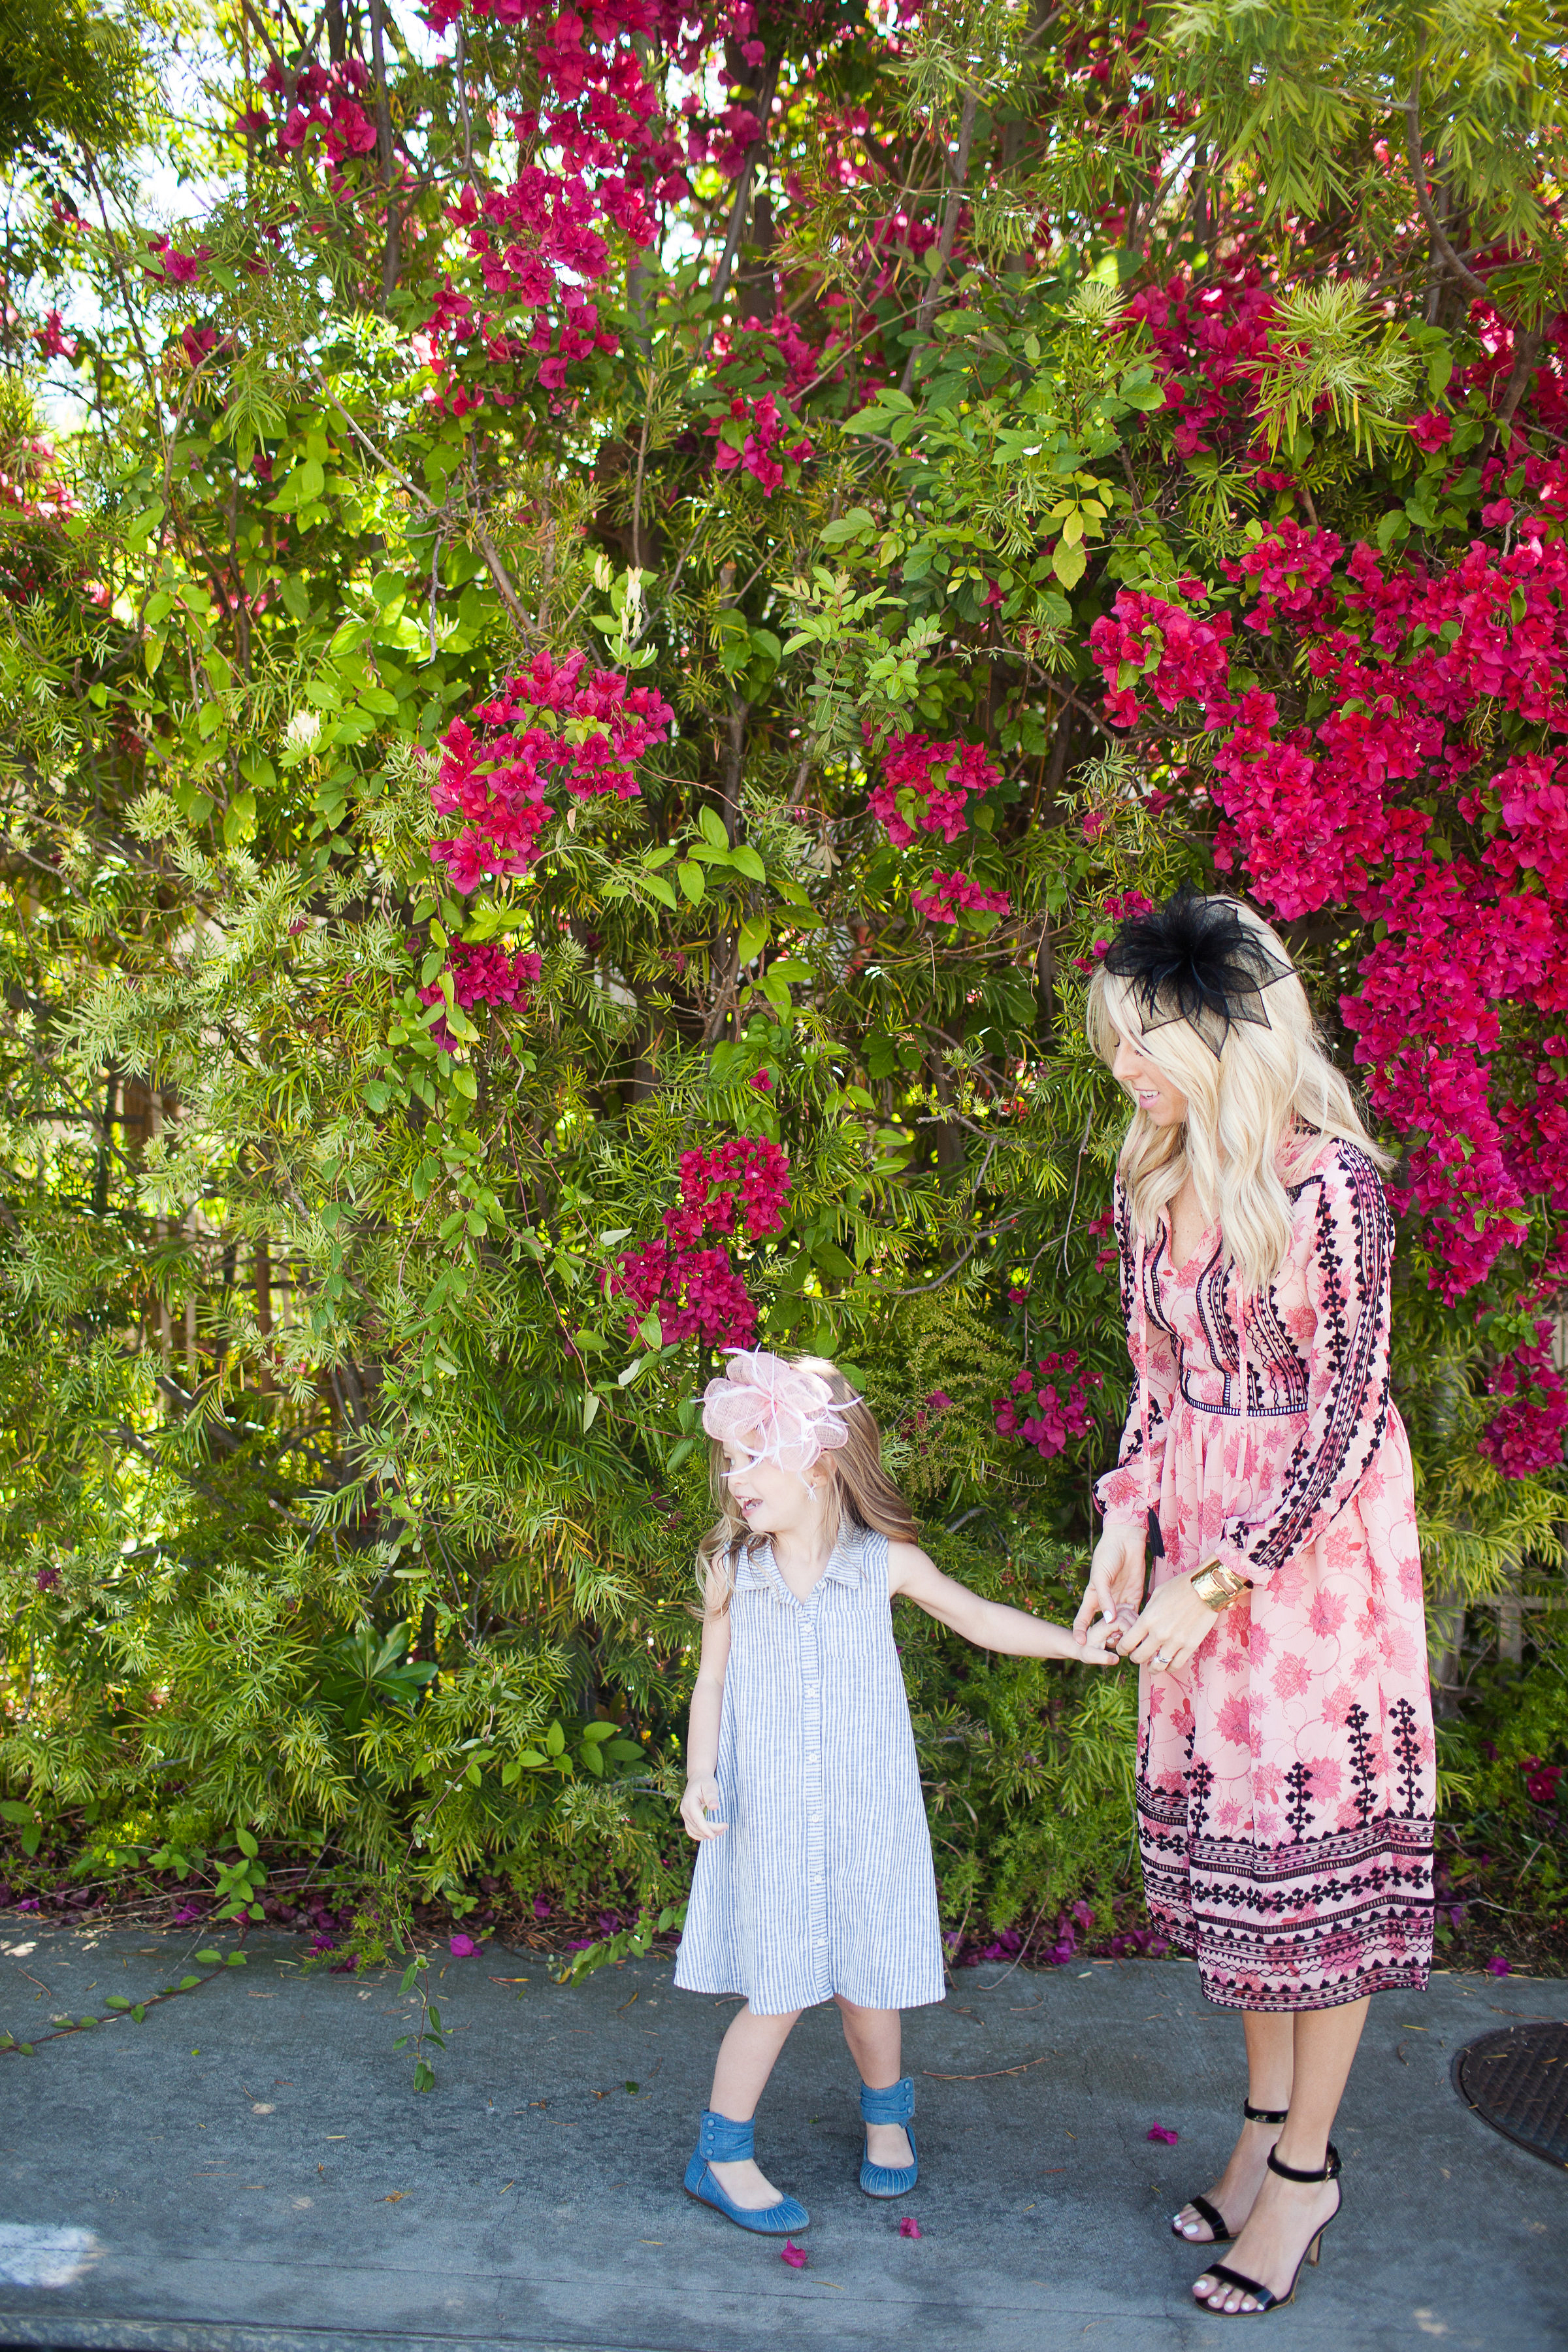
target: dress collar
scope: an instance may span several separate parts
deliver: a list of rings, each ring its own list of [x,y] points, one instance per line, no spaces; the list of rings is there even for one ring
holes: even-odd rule
[[[734,1576],[734,1591],[766,1590],[775,1598],[804,1606],[784,1580],[775,1562],[771,1543],[765,1540],[752,1550],[741,1552]],[[829,1580],[852,1590],[860,1587],[863,1572],[863,1537],[858,1529],[850,1529],[840,1536],[811,1598]]]

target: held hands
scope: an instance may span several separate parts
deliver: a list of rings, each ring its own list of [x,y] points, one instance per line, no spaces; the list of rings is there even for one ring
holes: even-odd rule
[[[688,1833],[698,1842],[710,1841],[724,1835],[727,1824],[721,1821],[710,1821],[707,1817],[710,1811],[717,1813],[721,1801],[717,1780],[711,1775],[694,1774],[688,1781],[680,1804],[680,1816]]]
[[[1093,1553],[1089,1580],[1073,1623],[1072,1634],[1080,1650],[1093,1641],[1096,1645],[1116,1643],[1131,1625],[1142,1600],[1144,1580],[1145,1531],[1141,1524],[1122,1523],[1107,1525]],[[1106,1621],[1097,1628],[1096,1619]]]
[[[1178,1673],[1185,1667],[1215,1625],[1215,1610],[1194,1592],[1190,1574],[1170,1579],[1153,1595],[1141,1615],[1121,1635],[1121,1654],[1138,1664]]]

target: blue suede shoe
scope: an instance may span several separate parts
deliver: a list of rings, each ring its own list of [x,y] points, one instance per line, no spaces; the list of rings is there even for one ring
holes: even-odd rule
[[[862,2083],[860,2093],[860,2112],[865,2124],[894,2124],[905,2126],[912,2155],[916,2153],[914,2135],[909,2127],[914,2106],[914,2088],[912,2077],[905,2077],[892,2086],[875,2090]],[[889,2199],[901,2196],[915,2186],[919,2176],[918,2160],[900,2168],[875,2165],[863,2154],[859,2173],[859,2186],[868,2196]]]
[[[810,2227],[810,2213],[795,2200],[787,2196],[766,2209],[748,2210],[733,2202],[710,2169],[710,2160],[727,2163],[754,2157],[754,2122],[736,2122],[710,2110],[702,2111],[698,2146],[688,2166],[683,2184],[687,2195],[721,2213],[742,2229],[760,2234],[793,2235]]]

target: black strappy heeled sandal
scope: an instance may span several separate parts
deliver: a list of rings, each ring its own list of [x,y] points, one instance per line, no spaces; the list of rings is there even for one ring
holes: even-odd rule
[[[1212,2231],[1211,2240],[1205,2242],[1187,2237],[1181,2227],[1179,2215],[1172,2217],[1171,2232],[1188,2246],[1232,2242],[1236,2233],[1229,2227],[1216,2207],[1205,2195],[1195,2195],[1186,2201]],[[1242,2112],[1246,2120],[1258,2123],[1283,2126],[1287,2119],[1286,2112],[1261,2110],[1244,2100]]]
[[[1254,2299],[1255,2308],[1250,2312],[1239,2310],[1233,2312],[1216,2306],[1213,2297],[1197,2298],[1202,2307],[1217,2316],[1255,2316],[1293,2302],[1302,2263],[1319,2263],[1322,2235],[1342,2209],[1340,2204],[1317,2230],[1294,2271],[1288,2294],[1278,2297],[1269,2288],[1225,2264],[1211,2264],[1205,2273]],[[1282,2164],[1271,2149],[1268,2158],[1268,2168],[1280,2177],[1300,2184],[1318,2184],[1339,2179],[1342,2168],[1338,2150],[1330,2142],[1325,2163],[1320,2169],[1300,2169]]]

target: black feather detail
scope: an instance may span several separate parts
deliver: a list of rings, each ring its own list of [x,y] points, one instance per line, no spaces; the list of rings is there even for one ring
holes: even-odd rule
[[[1184,1020],[1218,1057],[1234,1022],[1269,1026],[1262,990],[1290,975],[1292,967],[1274,953],[1261,937],[1243,922],[1234,900],[1206,897],[1184,883],[1163,907],[1121,923],[1104,959],[1106,971],[1129,984],[1145,1032]]]

